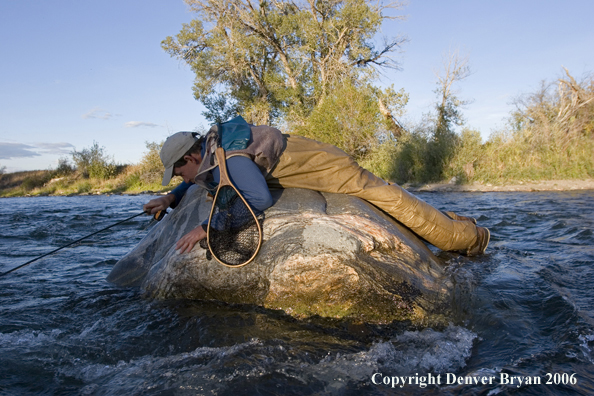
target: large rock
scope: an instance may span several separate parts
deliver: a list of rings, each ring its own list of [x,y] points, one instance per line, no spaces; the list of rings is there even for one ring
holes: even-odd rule
[[[176,209],[155,226],[139,245],[116,264],[107,279],[120,286],[139,286],[151,297],[166,299],[211,299],[233,303],[255,304],[274,309],[281,309],[297,317],[316,315],[369,322],[384,323],[396,320],[410,320],[421,325],[439,321],[446,309],[451,287],[449,280],[444,276],[443,265],[414,234],[371,205],[357,198],[338,194],[326,194],[308,190],[292,189],[273,191],[275,204],[265,212],[263,245],[255,261],[241,268],[228,268],[206,258],[206,252],[197,245],[189,254],[179,254],[174,247],[176,241],[208,217],[210,207],[201,188],[193,186]]]

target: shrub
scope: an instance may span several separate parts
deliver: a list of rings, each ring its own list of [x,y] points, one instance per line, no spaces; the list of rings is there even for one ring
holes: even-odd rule
[[[122,184],[127,191],[142,191],[146,190],[159,191],[165,189],[161,184],[164,169],[159,156],[160,149],[163,143],[149,142],[145,142],[147,150],[137,165],[131,166],[123,177]],[[171,183],[179,182],[179,178],[175,178]]]
[[[380,144],[391,137],[391,124],[386,119],[386,115],[382,113],[382,105],[385,113],[390,113],[391,117],[399,115],[408,99],[407,95],[402,91],[396,92],[390,87],[383,91],[369,85],[362,84],[357,85],[346,80],[343,84],[339,85],[326,97],[318,105],[308,118],[300,125],[293,124],[293,129],[298,134],[337,146],[358,161],[365,161],[370,154],[377,150]]]
[[[74,168],[70,163],[68,159],[68,158],[63,157],[58,160],[58,165],[56,169],[54,170],[53,175],[55,177],[61,177],[68,176],[74,173],[75,169]]]
[[[76,191],[76,193],[80,194],[83,193],[89,193],[92,189],[93,188],[92,184],[88,181],[82,181],[80,182],[75,184],[74,187]]]
[[[139,164],[139,180],[142,182],[147,184],[160,183],[162,179],[164,169],[159,155],[163,142],[159,143],[155,142],[145,142],[147,151],[144,154]]]
[[[364,160],[360,161],[360,165],[382,179],[393,179],[396,172],[397,164],[395,160],[398,149],[398,142],[394,139],[391,138],[384,141],[374,150]]]
[[[444,176],[447,181],[455,176],[458,184],[471,182],[475,179],[476,173],[476,169],[480,162],[485,157],[485,149],[482,143],[480,132],[469,129],[464,129],[461,133],[454,148],[452,157],[444,170]]]
[[[36,188],[41,187],[50,180],[50,173],[44,172],[40,174],[36,174],[29,176],[25,177],[22,182],[21,186],[24,191],[30,191]]]
[[[94,142],[90,148],[86,148],[78,152],[73,150],[72,157],[76,167],[77,171],[85,178],[107,179],[113,177],[117,174],[117,166],[112,159],[105,154],[105,148],[99,146],[97,142]]]

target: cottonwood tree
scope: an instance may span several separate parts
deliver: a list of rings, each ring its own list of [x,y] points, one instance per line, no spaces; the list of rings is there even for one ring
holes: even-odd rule
[[[358,85],[350,81],[336,87],[323,102],[319,103],[302,125],[293,126],[296,133],[322,141],[332,143],[353,157],[356,161],[363,161],[376,150],[379,144],[388,140],[398,138],[400,130],[395,128],[397,124],[393,116],[402,115],[404,107],[408,100],[408,95],[402,90],[397,92],[391,87],[381,90],[364,83]],[[379,107],[379,103],[389,109],[390,114],[387,119]]]
[[[376,45],[375,38],[385,20],[402,19],[393,12],[403,7],[401,2],[350,0],[303,0],[287,1],[263,0],[259,2],[248,0],[185,0],[198,17],[183,26],[178,35],[164,39],[162,46],[169,54],[189,64],[196,75],[193,89],[195,98],[203,103],[208,110],[204,115],[211,121],[223,120],[233,113],[241,113],[249,122],[270,124],[283,123],[289,126],[305,126],[309,116],[342,86],[355,86],[370,90],[372,80],[382,68],[398,68],[392,56],[405,39],[401,37],[385,38],[381,45]],[[375,95],[377,111],[381,108],[384,118],[392,123],[394,129],[394,114],[402,106],[393,90]]]
[[[460,54],[458,50],[454,50],[443,55],[441,70],[435,72],[437,79],[437,87],[435,91],[438,97],[436,105],[436,117],[434,123],[433,137],[429,144],[428,151],[431,155],[427,157],[427,173],[440,180],[448,163],[454,154],[459,139],[454,127],[464,125],[464,119],[461,112],[461,108],[470,102],[459,99],[453,85],[471,76],[468,57]]]
[[[436,127],[436,134],[445,133],[452,130],[455,125],[461,125],[465,122],[459,109],[470,102],[461,100],[457,96],[457,92],[453,87],[456,82],[460,82],[471,75],[471,71],[469,65],[469,60],[467,56],[463,56],[457,51],[451,51],[443,56],[442,63],[442,70],[435,71],[438,86],[435,91],[439,98],[436,107],[437,112]]]

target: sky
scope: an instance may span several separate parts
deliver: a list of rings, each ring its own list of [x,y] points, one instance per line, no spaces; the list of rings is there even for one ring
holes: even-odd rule
[[[146,150],[145,142],[160,142],[174,132],[207,127],[202,105],[194,99],[192,92],[193,74],[188,66],[169,56],[160,46],[162,40],[175,34],[194,17],[183,0],[110,0],[92,1],[70,0],[0,0],[0,166],[7,172],[56,168],[59,158],[70,157],[72,151],[91,147],[96,142],[119,164],[137,163]],[[380,33],[386,36],[404,35],[409,39],[394,56],[401,70],[386,70],[378,84],[403,88],[410,95],[403,122],[414,123],[431,110],[435,101],[436,75],[445,53],[453,49],[468,57],[472,74],[456,86],[458,97],[469,102],[462,110],[467,126],[480,131],[484,141],[494,131],[502,128],[513,107],[514,98],[537,89],[543,80],[553,80],[562,76],[565,66],[576,79],[594,72],[594,29],[590,29],[594,6],[593,0],[568,0],[564,2],[544,0],[412,0],[397,13],[406,17],[405,21],[386,21]]]

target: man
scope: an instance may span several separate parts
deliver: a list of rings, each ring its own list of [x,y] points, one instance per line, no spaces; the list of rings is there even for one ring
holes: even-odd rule
[[[244,129],[250,136],[243,146],[236,146],[226,152],[229,177],[253,209],[261,211],[273,205],[269,188],[303,188],[324,192],[348,194],[361,198],[380,208],[425,240],[442,250],[457,251],[470,256],[485,253],[491,235],[488,229],[476,225],[474,219],[458,216],[451,212],[446,215],[395,184],[388,183],[362,168],[350,157],[337,147],[298,136],[284,135],[276,129],[268,126],[250,126],[240,116],[230,122],[238,121],[245,123]],[[174,175],[181,176],[185,181],[168,195],[149,201],[144,207],[145,212],[153,214],[160,210],[175,206],[192,183],[196,183],[206,188],[213,188],[219,181],[218,165],[214,153],[218,136],[218,127],[214,126],[205,137],[200,138],[189,132],[178,132],[167,139],[160,152],[161,159],[166,169],[162,184],[166,186]],[[202,224],[182,237],[176,244],[181,253],[189,253],[197,242],[206,237],[206,225]]]

